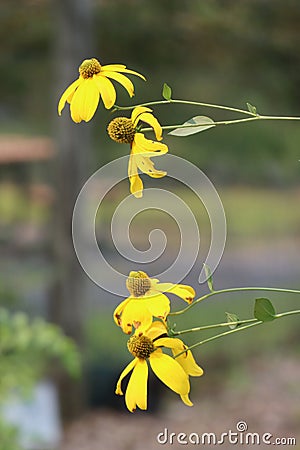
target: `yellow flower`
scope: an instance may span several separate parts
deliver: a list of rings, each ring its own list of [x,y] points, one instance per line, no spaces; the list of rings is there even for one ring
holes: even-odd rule
[[[119,82],[127,91],[131,98],[134,94],[134,88],[133,84],[122,72],[136,75],[145,80],[144,76],[134,71],[127,69],[125,65],[117,64],[106,65],[102,66],[96,58],[83,60],[79,68],[79,78],[72,83],[64,92],[59,100],[58,109],[58,113],[60,116],[66,102],[70,104],[70,108],[71,116],[74,122],[78,123],[83,120],[87,122],[91,120],[97,108],[100,98],[102,98],[105,108],[110,109],[114,105],[116,98],[116,91],[110,79]]]
[[[133,326],[141,332],[148,329],[152,323],[153,316],[165,320],[170,311],[170,301],[167,296],[162,293],[165,292],[175,294],[190,304],[195,296],[195,292],[193,288],[187,285],[167,283],[159,283],[159,280],[150,278],[145,272],[140,271],[136,272],[132,271],[127,279],[126,285],[131,295],[117,306],[114,312],[114,320],[117,325],[121,327],[125,334],[131,334]]]
[[[204,372],[196,363],[190,350],[188,350],[177,358],[173,358],[163,352],[161,347],[171,348],[173,352],[178,353],[186,348],[183,342],[179,339],[164,337],[166,330],[163,323],[156,321],[146,333],[137,333],[130,338],[127,345],[130,352],[135,358],[127,366],[123,371],[120,376],[116,386],[116,395],[123,395],[121,384],[124,377],[132,371],[127,387],[125,395],[125,403],[130,412],[134,412],[137,406],[143,410],[147,410],[147,390],[148,368],[148,361],[156,376],[168,387],[180,396],[183,402],[189,406],[193,405],[189,398],[190,387],[189,376],[201,376]]]
[[[140,128],[139,121],[147,122],[153,129],[158,141],[162,140],[162,129],[157,119],[151,114],[152,110],[150,108],[138,106],[132,111],[131,118],[121,117],[117,117],[110,122],[107,129],[110,138],[119,143],[125,143],[130,144],[131,149],[128,168],[128,174],[130,182],[130,190],[133,195],[138,198],[142,197],[143,183],[138,173],[138,170],[154,178],[160,178],[166,175],[165,171],[156,170],[153,163],[150,158],[156,156],[162,155],[168,152],[168,147],[162,143],[146,139],[142,133],[137,130]]]

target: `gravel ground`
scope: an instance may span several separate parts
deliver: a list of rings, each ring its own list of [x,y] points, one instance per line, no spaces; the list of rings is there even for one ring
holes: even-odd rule
[[[265,433],[271,433],[270,441],[272,445],[276,438],[296,437],[297,445],[291,445],[283,442],[279,445],[300,450],[300,360],[293,357],[275,358],[270,357],[267,362],[255,359],[247,363],[248,377],[244,380],[239,379],[226,384],[220,391],[219,385],[215,391],[203,393],[197,399],[193,394],[194,407],[190,408],[186,407],[173,396],[171,401],[166,402],[157,414],[150,414],[149,412],[123,413],[107,409],[101,409],[90,413],[71,424],[66,428],[61,450],[149,450],[161,448],[180,449],[188,447],[212,448],[218,445],[199,444],[195,445],[195,434],[190,436],[190,433],[215,433],[219,439],[221,434],[231,430],[236,433],[238,421],[245,421],[249,430],[245,433],[238,433],[238,439],[247,433],[259,433],[260,437]],[[267,444],[255,445],[247,445],[242,443],[234,444],[226,441],[220,446],[224,449],[235,448],[267,448]],[[157,435],[163,431],[166,427],[168,431],[167,442],[163,445],[166,435],[161,435],[161,444],[157,440]],[[181,436],[182,441],[186,440],[187,444],[178,443],[177,438],[179,432],[184,433],[188,436]],[[170,436],[172,432],[177,433],[171,444]],[[194,390],[197,383],[193,383]],[[189,442],[189,435],[193,443]]]

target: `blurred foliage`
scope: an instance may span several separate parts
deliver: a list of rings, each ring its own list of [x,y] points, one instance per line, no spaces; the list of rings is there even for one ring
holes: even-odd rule
[[[19,445],[18,442],[18,432],[16,428],[16,427],[9,425],[1,420],[1,416],[0,419],[0,426],[1,446],[1,450],[22,450]]]
[[[79,354],[72,340],[65,336],[56,325],[50,324],[39,318],[29,321],[27,315],[21,312],[13,314],[8,313],[6,309],[0,309],[0,378],[1,382],[0,387],[0,395],[1,401],[5,401],[6,398],[13,389],[17,389],[25,393],[31,388],[36,379],[42,375],[50,360],[54,358],[60,361],[64,367],[72,376],[79,376],[80,365]]]
[[[136,102],[160,99],[163,82],[167,82],[173,89],[173,97],[244,107],[250,101],[262,114],[299,115],[299,92],[300,72],[299,39],[300,3],[296,0],[254,0],[250,2],[238,2],[231,0],[191,1],[143,0],[94,0],[94,54],[104,63],[122,62],[146,75],[148,82],[136,81]],[[57,23],[54,19],[55,2],[30,0],[2,0],[0,7],[2,54],[0,62],[0,116],[2,120],[2,131],[17,129],[25,129],[29,132],[51,132],[51,119],[56,112],[56,103],[53,99],[53,85],[56,78],[54,51]],[[296,124],[263,123],[242,125],[226,128],[219,128],[185,140],[172,137],[167,139],[173,153],[185,156],[200,166],[212,177],[225,182],[270,183],[279,185],[295,182],[299,175],[299,157],[298,142],[300,135]],[[102,163],[127,152],[124,146],[111,145],[105,131],[109,117],[101,107],[93,123],[98,162]],[[190,107],[164,106],[154,109],[162,123],[181,123],[194,115],[209,114],[210,110]],[[118,86],[118,103],[129,103],[128,96]],[[59,80],[59,86],[65,86],[73,80]],[[213,119],[228,118],[214,113]],[[77,67],[74,67],[74,80],[77,76]]]
[[[2,308],[0,310],[0,405],[5,403],[13,392],[16,392],[22,396],[28,395],[36,382],[44,373],[49,366],[51,361],[59,361],[66,370],[73,376],[78,376],[80,372],[80,358],[77,349],[72,340],[65,336],[57,326],[47,323],[43,320],[38,318],[30,321],[25,314],[20,312],[13,314]],[[2,422],[0,417],[0,425],[1,445],[3,439],[8,439],[4,450],[15,450],[14,443],[16,441],[16,433],[13,428]]]

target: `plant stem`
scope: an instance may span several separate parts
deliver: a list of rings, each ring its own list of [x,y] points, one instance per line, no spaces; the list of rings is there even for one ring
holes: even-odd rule
[[[237,324],[253,322],[249,324],[242,327],[235,328],[219,334],[215,335],[190,346],[183,351],[174,356],[174,359],[187,351],[204,344],[222,337],[228,335],[250,328],[261,324],[265,322],[254,319],[248,319],[243,321],[237,322]],[[294,311],[289,311],[282,313],[274,315],[274,319],[278,319],[287,316],[293,315],[300,314],[300,310],[292,310]],[[196,328],[175,333],[175,335],[186,333],[190,331],[196,331],[215,327],[220,326],[224,326],[224,324],[215,324],[215,325],[204,327],[198,327],[198,330]],[[234,324],[234,322],[229,322],[225,324],[228,326]]]
[[[150,102],[144,103],[131,106],[122,107],[117,105],[114,105],[114,109],[111,111],[114,112],[120,110],[130,110],[136,108],[134,107],[147,106],[151,106],[165,104],[169,104],[173,103],[190,105],[199,106],[224,110],[236,112],[252,116],[256,116],[257,115],[247,110],[240,109],[232,107],[230,107],[222,105],[191,101],[183,100],[179,100],[173,99],[171,100],[152,101]]]
[[[216,324],[201,326],[188,329],[179,331],[176,331],[172,332],[172,336],[177,336],[191,332],[195,332],[200,331],[217,328],[220,327],[227,327],[236,325],[236,326],[244,324],[256,323],[258,320],[254,318],[252,319],[247,319],[234,322],[224,322]],[[293,311],[289,311],[277,314],[274,315],[274,319],[278,319],[287,316],[293,315],[300,314],[300,310],[291,310]]]
[[[226,322],[215,324],[208,325],[196,327],[184,330],[172,332],[172,336],[176,336],[184,334],[191,332],[195,332],[200,331],[217,328],[222,327],[235,326],[248,323],[253,323],[257,321],[257,319],[253,318],[254,319],[249,319],[233,322]]]
[[[300,120],[300,117],[286,116],[279,116],[261,115],[245,110],[237,108],[221,105],[202,102],[198,102],[185,100],[180,100],[172,99],[170,100],[152,101],[150,102],[124,107],[116,105],[112,111],[113,112],[120,110],[131,110],[136,107],[145,106],[152,106],[156,105],[176,103],[177,104],[182,104],[205,107],[210,108],[219,109],[227,111],[235,112],[250,116],[250,118],[244,119],[239,119],[223,121],[218,121],[214,122],[214,125],[226,125],[240,123],[247,121],[264,120]],[[161,128],[166,129],[185,128],[190,127],[201,126],[201,124],[191,125],[184,125],[176,125],[164,126]],[[145,128],[141,130],[142,132],[152,131],[152,128]],[[202,124],[207,126],[207,123]]]
[[[277,116],[271,116],[255,115],[257,116],[247,118],[230,120],[222,121],[216,121],[211,123],[211,127],[221,125],[230,125],[235,124],[252,121],[263,120],[300,120],[300,117]],[[179,128],[189,128],[205,126],[210,125],[207,123],[199,123],[195,124],[186,124],[161,126],[163,130],[171,130]],[[144,132],[153,131],[153,129],[149,127],[145,128],[143,128],[139,131]]]
[[[169,316],[172,316],[182,314],[201,301],[215,295],[227,293],[231,293],[247,291],[263,291],[274,292],[293,293],[300,294],[300,290],[289,289],[281,288],[259,287],[239,287],[237,288],[231,288],[214,291],[210,292],[199,298],[182,310],[169,313]]]
[[[228,335],[259,325],[263,323],[265,323],[261,321],[257,321],[255,322],[245,326],[224,332],[211,337],[201,341],[197,343],[190,346],[181,352],[176,355],[174,355],[174,359],[175,358],[186,352],[188,350],[190,350],[196,347],[220,338],[224,336]]]

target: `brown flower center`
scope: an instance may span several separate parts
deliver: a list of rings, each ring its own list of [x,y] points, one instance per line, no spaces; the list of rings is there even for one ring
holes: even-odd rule
[[[129,276],[126,281],[126,285],[128,290],[129,291],[131,296],[136,297],[140,297],[145,295],[151,288],[151,280],[145,272],[139,271],[137,272],[130,272]]]
[[[110,122],[107,128],[108,133],[111,139],[118,143],[125,143],[130,144],[133,142],[135,134],[135,129],[131,120],[131,119],[124,117],[117,117]]]
[[[139,336],[133,335],[128,341],[127,346],[130,353],[135,357],[142,359],[146,359],[155,351],[155,347],[152,340],[148,337],[143,335]]]
[[[98,74],[101,70],[101,66],[99,62],[96,58],[91,58],[93,59],[87,59],[83,61],[79,68],[79,72],[82,77],[86,79],[89,78],[93,77],[93,75]]]

